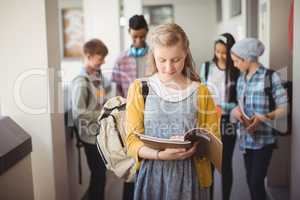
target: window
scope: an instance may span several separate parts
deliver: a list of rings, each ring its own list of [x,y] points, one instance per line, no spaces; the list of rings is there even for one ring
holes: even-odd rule
[[[161,5],[157,6],[144,6],[143,8],[143,12],[146,19],[149,24],[149,27],[154,26],[165,23],[170,23],[174,22],[174,15],[173,6],[171,5]]]
[[[216,16],[217,22],[221,22],[222,20],[222,0],[216,0]]]
[[[242,5],[241,0],[231,0],[231,17],[233,17],[237,16],[241,14],[241,7]]]

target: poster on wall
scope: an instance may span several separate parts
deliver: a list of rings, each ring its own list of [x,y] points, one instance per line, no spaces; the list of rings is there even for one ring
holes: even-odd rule
[[[83,40],[83,14],[81,9],[77,8],[68,8],[62,10],[63,28],[63,52],[64,58],[77,58],[81,57],[82,53],[81,48],[82,50]]]

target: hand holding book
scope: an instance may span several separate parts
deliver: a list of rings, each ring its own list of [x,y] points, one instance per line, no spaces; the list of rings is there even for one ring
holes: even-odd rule
[[[184,152],[189,151],[194,148],[196,148],[196,155],[200,157],[205,157],[209,159],[216,167],[221,172],[222,152],[222,142],[214,135],[205,129],[201,128],[195,128],[189,130],[180,136],[173,137],[169,139],[164,138],[160,138],[137,133],[136,136],[147,146],[153,149],[161,150],[171,149],[167,151],[180,151]]]
[[[163,160],[181,160],[186,159],[194,155],[197,149],[197,143],[194,143],[192,147],[188,149],[184,148],[167,148],[158,152],[157,157],[158,159]]]
[[[239,106],[238,106],[232,110],[232,115],[246,127],[248,127],[251,123],[252,125],[253,119],[246,114],[243,107],[243,105],[239,100]]]
[[[182,135],[174,136],[168,139],[166,138],[160,138],[136,133],[136,135],[139,139],[143,141],[145,145],[158,150],[163,150],[167,148],[191,148],[194,142],[199,142],[210,141],[210,137],[208,135],[209,133],[204,129],[199,128],[195,128],[189,130],[183,134]]]

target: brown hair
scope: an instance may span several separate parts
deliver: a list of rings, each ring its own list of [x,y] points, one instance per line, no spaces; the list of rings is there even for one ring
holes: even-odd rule
[[[108,54],[108,50],[106,46],[101,40],[97,39],[91,39],[85,43],[83,47],[83,51],[84,55],[92,55],[90,56],[97,55],[106,56]]]
[[[155,27],[150,33],[150,47],[148,57],[149,66],[151,69],[151,73],[149,74],[153,74],[157,72],[157,70],[153,52],[154,48],[158,45],[160,46],[169,47],[177,44],[181,42],[183,47],[187,54],[186,59],[185,57],[184,67],[182,73],[184,76],[194,81],[200,81],[199,75],[196,73],[195,68],[195,64],[192,57],[189,45],[189,41],[186,34],[180,26],[174,23],[167,23]]]

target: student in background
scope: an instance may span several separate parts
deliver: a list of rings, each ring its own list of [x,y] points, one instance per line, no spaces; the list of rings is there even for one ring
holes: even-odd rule
[[[252,200],[266,200],[266,194],[264,182],[272,155],[273,150],[276,144],[276,137],[274,136],[272,127],[268,125],[273,120],[286,114],[287,98],[287,94],[281,83],[280,78],[277,73],[272,73],[272,89],[271,94],[275,102],[275,110],[269,110],[269,99],[264,88],[268,87],[265,85],[268,69],[258,62],[258,57],[262,55],[264,51],[264,46],[259,40],[252,38],[246,38],[236,43],[231,50],[231,54],[235,65],[242,73],[239,78],[237,84],[237,93],[239,105],[232,112],[235,117],[239,122],[238,127],[240,134],[240,147],[244,154],[244,159],[246,170],[247,181],[249,188]],[[249,119],[241,113],[242,108],[244,112],[250,119]]]
[[[206,83],[214,97],[215,102],[218,107],[221,114],[221,137],[223,144],[222,174],[222,200],[229,200],[233,181],[233,177],[232,160],[235,144],[236,138],[236,125],[230,122],[230,113],[233,108],[237,106],[236,84],[239,74],[239,70],[233,66],[233,62],[231,58],[230,51],[235,42],[234,37],[228,33],[224,33],[218,37],[214,44],[214,55],[212,60],[203,64],[200,70],[200,75],[201,81]],[[211,199],[213,199],[213,187],[211,187]]]
[[[131,46],[125,51],[120,54],[117,60],[113,69],[112,77],[112,81],[116,83],[117,96],[118,95],[126,98],[129,85],[137,78],[145,76],[147,68],[146,65],[146,58],[148,50],[148,47],[146,43],[146,38],[148,31],[148,26],[146,21],[143,15],[133,15],[129,20],[129,28],[128,32],[131,36],[132,42]]]
[[[89,168],[91,172],[90,181],[88,191],[88,200],[104,200],[104,192],[106,177],[106,168],[98,151],[96,144],[96,136],[97,127],[96,123],[101,111],[101,109],[105,101],[105,96],[109,89],[109,82],[102,76],[101,65],[104,64],[106,55],[108,54],[108,50],[105,44],[101,41],[97,39],[92,39],[84,44],[83,50],[84,56],[84,65],[80,73],[72,82],[72,111],[73,119],[84,148]]]
[[[199,77],[195,71],[189,45],[188,39],[181,27],[175,24],[163,24],[155,28],[152,33],[150,39],[150,47],[149,58],[152,75],[147,80],[149,91],[145,104],[141,92],[141,80],[135,80],[130,87],[127,100],[126,117],[127,144],[129,155],[136,159],[136,166],[139,170],[136,182],[134,197],[135,200],[145,199],[154,200],[152,199],[195,200],[209,200],[209,188],[212,181],[210,163],[206,158],[198,158],[195,154],[197,143],[189,149],[181,149],[171,148],[159,151],[145,146],[134,134],[138,133],[163,138],[179,137],[183,135],[185,131],[197,127],[205,127],[211,130],[211,133],[220,136],[216,108],[212,98],[206,86],[199,83]]]

